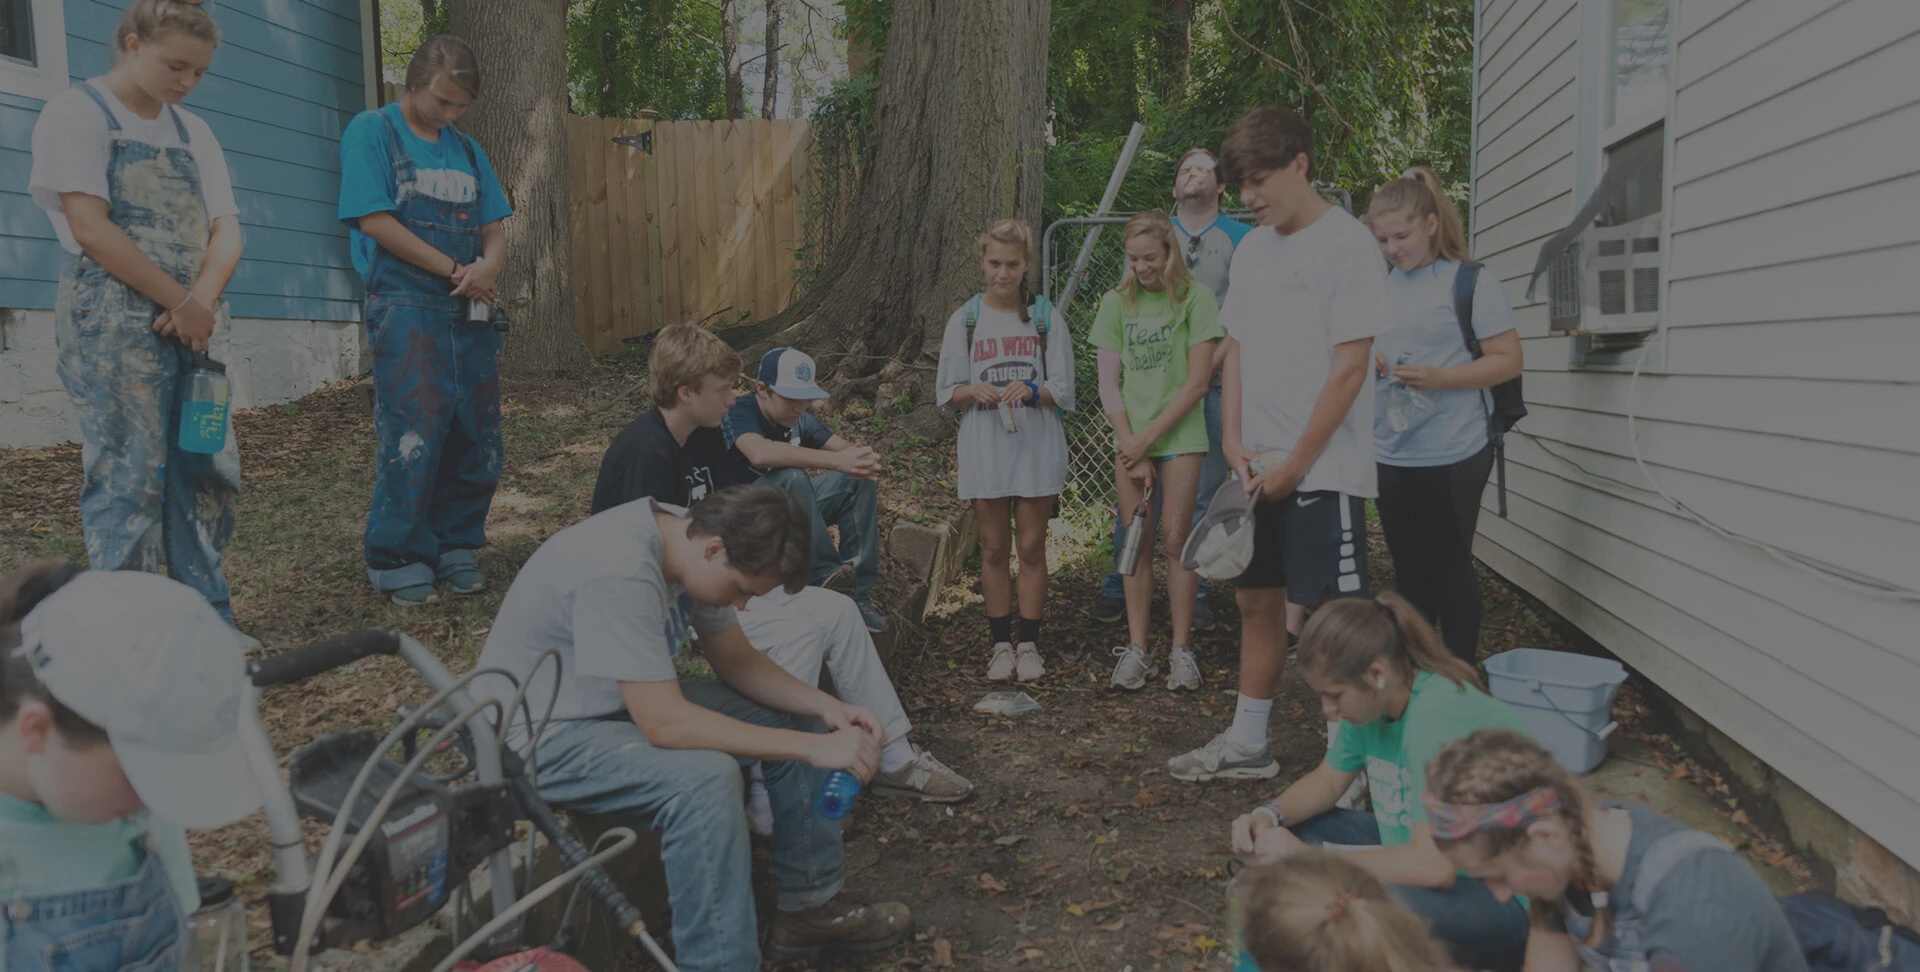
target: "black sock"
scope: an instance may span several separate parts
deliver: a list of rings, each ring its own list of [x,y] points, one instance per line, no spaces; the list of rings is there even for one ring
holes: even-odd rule
[[[1030,642],[1037,642],[1037,636],[1042,623],[1042,619],[1030,619],[1022,616],[1019,620],[1019,641],[1023,643]]]
[[[1012,615],[1004,615],[997,617],[989,617],[988,621],[991,633],[995,644],[1011,641]]]

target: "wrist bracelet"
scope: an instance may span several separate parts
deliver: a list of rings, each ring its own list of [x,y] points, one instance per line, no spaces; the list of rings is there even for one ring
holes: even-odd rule
[[[1285,826],[1285,818],[1284,811],[1278,806],[1277,801],[1267,801],[1256,807],[1253,812],[1258,813],[1265,813],[1277,829]]]
[[[1034,381],[1028,380],[1024,382],[1030,392],[1030,403],[1037,404],[1040,396],[1038,385]]]
[[[192,291],[188,289],[185,296],[182,301],[167,313],[176,313],[193,300]]]

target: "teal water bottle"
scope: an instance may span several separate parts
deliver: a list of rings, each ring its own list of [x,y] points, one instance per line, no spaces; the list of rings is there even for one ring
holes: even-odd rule
[[[231,389],[224,364],[211,358],[204,352],[199,352],[188,378],[180,406],[179,447],[185,451],[204,454],[217,454],[225,447]]]

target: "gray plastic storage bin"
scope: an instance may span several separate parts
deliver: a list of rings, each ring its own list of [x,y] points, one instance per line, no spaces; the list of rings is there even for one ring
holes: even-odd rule
[[[1610,718],[1611,705],[1628,672],[1616,660],[1538,649],[1519,649],[1491,656],[1486,663],[1489,689],[1494,697],[1512,706],[1540,743],[1571,773],[1586,773],[1599,764],[1606,756],[1606,739],[1617,726]]]

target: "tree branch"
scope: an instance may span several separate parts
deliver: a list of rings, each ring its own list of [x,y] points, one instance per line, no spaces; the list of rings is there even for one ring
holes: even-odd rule
[[[1309,72],[1298,66],[1287,64],[1245,38],[1234,26],[1224,4],[1220,7],[1220,17],[1229,34],[1237,41],[1310,89],[1317,95],[1318,99],[1343,129],[1353,133],[1353,126],[1346,120],[1330,97],[1313,78]],[[1291,0],[1280,0],[1281,5],[1288,29],[1291,47],[1296,58],[1300,58],[1304,48],[1293,15]]]

